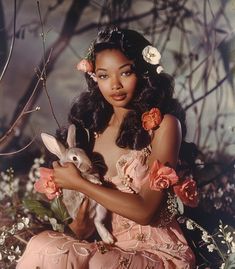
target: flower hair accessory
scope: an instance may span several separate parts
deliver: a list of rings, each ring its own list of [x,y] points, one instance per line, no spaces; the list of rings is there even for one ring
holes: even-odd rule
[[[87,59],[82,59],[77,65],[77,70],[82,71],[90,75],[90,76],[96,83],[97,79],[95,73],[93,71],[94,67],[93,69],[93,65],[92,62]]]
[[[158,63],[160,63],[161,55],[157,49],[157,48],[154,47],[150,45],[149,45],[145,47],[142,52],[143,58],[144,60],[150,64],[155,65],[157,65],[156,71],[159,75],[163,70],[163,67]]]
[[[162,120],[162,116],[160,110],[157,108],[152,108],[151,110],[144,113],[143,113],[141,118],[142,122],[142,127],[147,131],[151,130],[157,127],[158,127]]]

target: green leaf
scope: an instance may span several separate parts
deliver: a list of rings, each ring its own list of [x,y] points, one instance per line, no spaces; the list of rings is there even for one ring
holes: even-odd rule
[[[49,203],[45,202],[46,201],[42,201],[31,199],[23,199],[23,205],[33,213],[34,213],[38,216],[42,218],[46,217],[44,216],[53,217],[53,213],[51,209],[50,208]]]
[[[228,257],[225,263],[224,269],[235,269],[235,253],[231,253]]]
[[[70,215],[68,213],[67,209],[62,201],[62,200],[61,196],[59,196],[54,199],[51,204],[51,210],[53,211],[56,218],[58,220],[63,223],[68,224],[71,219]]]

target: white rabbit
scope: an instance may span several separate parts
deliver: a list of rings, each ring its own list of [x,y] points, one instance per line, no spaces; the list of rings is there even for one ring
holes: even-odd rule
[[[67,141],[69,148],[65,148],[63,144],[59,142],[56,138],[46,133],[42,133],[41,136],[43,142],[49,151],[54,154],[59,158],[61,165],[62,165],[66,162],[70,162],[74,163],[81,173],[82,177],[96,184],[102,184],[99,178],[98,174],[92,173],[92,167],[91,162],[84,150],[76,147],[76,127],[72,123],[68,129]],[[94,220],[94,224],[102,240],[106,243],[110,244],[114,242],[113,237],[106,228],[103,224],[103,222],[107,214],[107,209],[106,209],[95,201],[89,198],[89,217]],[[63,201],[71,217],[74,219],[76,218],[79,208],[85,196],[84,194],[74,190],[63,189]]]

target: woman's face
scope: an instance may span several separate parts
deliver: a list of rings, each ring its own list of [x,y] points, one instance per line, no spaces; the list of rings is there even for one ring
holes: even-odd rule
[[[95,67],[96,65],[95,71],[99,88],[106,101],[114,107],[126,107],[131,100],[134,94],[136,87],[137,83],[137,79],[136,75],[133,70],[133,61],[128,59],[122,52],[116,49],[107,49],[97,53],[96,58]]]

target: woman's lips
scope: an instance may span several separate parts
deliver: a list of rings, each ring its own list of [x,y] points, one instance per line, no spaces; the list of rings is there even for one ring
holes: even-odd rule
[[[126,98],[126,94],[124,93],[120,94],[114,94],[110,96],[116,101],[121,101],[125,99]]]

